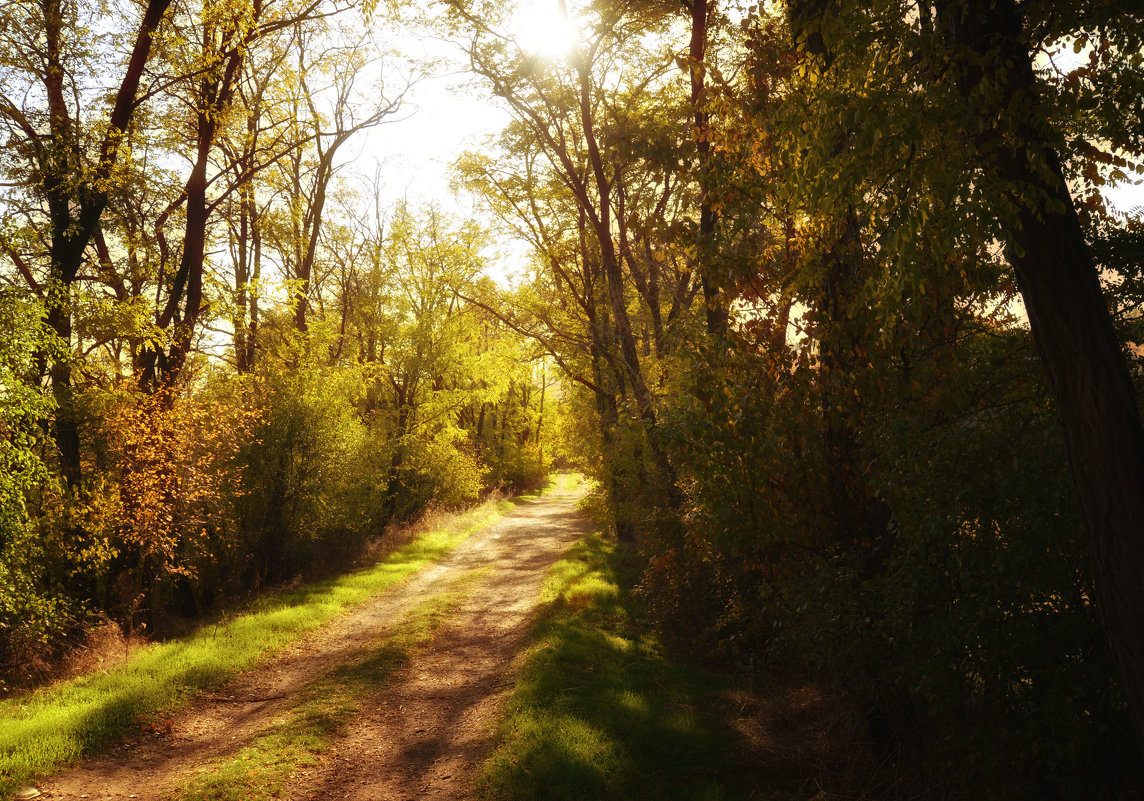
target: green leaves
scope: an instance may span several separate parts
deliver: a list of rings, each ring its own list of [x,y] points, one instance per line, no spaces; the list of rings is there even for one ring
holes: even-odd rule
[[[51,396],[42,392],[36,381],[38,376],[37,361],[41,354],[57,353],[58,346],[43,320],[43,308],[37,301],[5,287],[0,290],[0,353],[0,647],[10,663],[30,665],[34,655],[51,649],[56,638],[72,624],[72,605],[63,592],[46,590],[44,578],[51,561],[45,558],[44,545],[27,510],[28,496],[41,489],[51,492],[53,481],[47,465],[42,461],[46,448],[41,422],[49,418],[54,408]],[[4,675],[0,673],[0,690],[6,686]]]

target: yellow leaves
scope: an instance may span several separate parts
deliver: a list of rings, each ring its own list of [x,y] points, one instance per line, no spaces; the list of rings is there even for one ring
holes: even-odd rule
[[[254,4],[248,0],[206,0],[202,5],[201,20],[203,27],[222,29],[224,37],[239,31],[244,35],[251,31],[255,22],[255,11]]]
[[[87,517],[102,521],[105,534],[150,560],[155,570],[167,575],[189,575],[190,557],[204,547],[210,530],[216,527],[227,496],[234,491],[239,479],[233,460],[260,414],[260,407],[245,388],[235,385],[229,398],[167,390],[149,396],[127,391],[114,397],[101,433],[121,474],[104,489],[100,512]]]

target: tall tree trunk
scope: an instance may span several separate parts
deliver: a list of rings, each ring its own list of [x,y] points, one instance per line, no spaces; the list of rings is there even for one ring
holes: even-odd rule
[[[541,437],[544,415],[544,407],[546,387],[546,373],[545,366],[542,361],[541,370],[541,387],[539,401],[539,410],[536,430],[535,441],[541,454],[542,460]]]
[[[1054,397],[1083,514],[1093,566],[1097,601],[1140,742],[1144,746],[1144,431],[1132,382],[1082,229],[1056,154],[1048,141],[1028,45],[1024,41],[1021,15],[1014,0],[970,0],[938,5],[961,88],[982,131],[977,141],[983,161],[1016,197],[1045,200],[1021,203],[1010,233],[1009,254],[1034,337]],[[984,92],[979,87],[986,81],[1000,91]]]
[[[882,569],[893,545],[889,509],[871,490],[863,477],[859,457],[859,426],[864,412],[853,400],[854,374],[862,368],[857,355],[863,344],[852,319],[852,303],[862,286],[864,261],[860,224],[852,201],[838,220],[828,220],[821,258],[822,286],[811,304],[819,347],[821,401],[823,412],[823,439],[828,461],[827,469],[834,543],[861,558],[866,572],[873,575]],[[807,56],[820,62],[810,67],[828,73],[835,59],[820,30],[829,8],[828,0],[792,0],[788,6],[791,32],[795,43]],[[842,133],[831,149],[836,157],[846,149],[846,133]],[[781,334],[785,338],[786,319]]]
[[[125,71],[117,92],[99,152],[100,159],[91,180],[79,180],[84,170],[75,127],[66,99],[62,38],[65,22],[61,0],[45,0],[43,7],[45,64],[42,79],[48,104],[50,137],[46,143],[33,142],[32,149],[46,199],[51,229],[49,249],[50,275],[46,322],[63,343],[65,355],[51,363],[50,380],[57,407],[53,431],[60,458],[60,470],[70,488],[77,489],[81,483],[79,436],[73,398],[71,358],[71,290],[107,202],[107,184],[121,152],[121,144],[136,109],[136,94],[151,49],[152,39],[171,0],[148,0]],[[46,354],[40,360],[46,368]]]
[[[674,470],[663,447],[652,395],[645,379],[626,304],[623,275],[612,237],[611,196],[612,186],[606,176],[603,159],[596,140],[590,93],[590,78],[586,65],[579,66],[581,117],[590,164],[597,188],[599,206],[593,220],[594,233],[598,243],[605,290],[620,348],[620,360],[632,389],[663,490],[662,497],[670,509],[677,510],[682,504]]]
[[[599,302],[600,267],[590,250],[584,226],[585,210],[580,209],[580,253],[584,282],[583,288],[584,308],[588,323],[590,360],[593,383],[596,389],[593,394],[598,417],[608,502],[618,538],[623,542],[638,544],[639,533],[628,511],[632,505],[625,496],[627,491],[619,443],[619,411],[616,393],[608,390],[613,387],[623,388],[623,373],[614,363],[614,349],[610,347],[612,335],[607,317],[607,305]]]
[[[157,328],[172,331],[171,343],[166,353],[158,343],[147,346],[141,355],[140,387],[149,392],[173,385],[178,378],[191,348],[197,322],[203,310],[203,273],[206,256],[207,228],[212,207],[207,203],[208,177],[207,172],[221,119],[233,99],[237,78],[244,62],[249,41],[242,41],[221,58],[219,66],[200,80],[197,100],[200,104],[196,112],[196,158],[184,187],[186,199],[183,246],[178,268],[166,303],[156,316]],[[205,55],[210,58],[214,32],[208,27],[204,27],[202,45]]]
[[[599,422],[606,483],[605,487],[617,537],[620,541],[632,544],[639,544],[639,532],[629,511],[632,506],[632,500],[626,497],[628,490],[619,442],[619,410],[616,396],[602,389],[609,385],[603,352],[594,341],[590,346],[592,358],[593,379],[596,386],[602,388],[593,393]]]
[[[254,341],[257,326],[256,315],[257,304],[256,293],[259,253],[259,230],[260,224],[254,185],[255,155],[257,151],[260,115],[258,105],[261,100],[256,100],[247,119],[247,133],[249,144],[239,166],[244,178],[238,192],[239,227],[235,249],[237,259],[235,267],[235,309],[232,322],[236,363],[236,370],[240,373],[247,373],[253,367]]]
[[[708,21],[716,0],[688,0],[691,19],[691,35],[689,47],[690,84],[697,152],[699,157],[700,213],[698,257],[702,291],[705,304],[705,318],[707,333],[722,340],[726,335],[730,317],[721,290],[721,282],[716,274],[714,236],[717,218],[712,202],[712,151],[709,113],[705,106],[706,53],[708,34]]]
[[[893,546],[889,508],[874,495],[862,474],[858,430],[865,412],[852,391],[858,371],[862,369],[858,355],[863,344],[853,322],[851,305],[862,285],[863,257],[857,218],[852,207],[823,258],[823,287],[819,301],[820,381],[824,422],[824,444],[828,456],[829,484],[835,543],[860,557],[868,575],[878,574],[884,566]]]
[[[184,188],[186,196],[186,213],[182,253],[166,304],[157,314],[156,323],[158,328],[172,331],[171,344],[165,353],[161,344],[155,343],[145,346],[141,359],[140,387],[151,393],[164,386],[171,386],[177,378],[189,352],[202,301],[202,285],[208,215],[206,197],[209,154],[213,144],[215,127],[210,113],[205,110],[199,113],[197,158]]]
[[[307,316],[310,290],[321,228],[328,183],[333,174],[332,161],[338,145],[343,141],[339,139],[327,152],[321,152],[313,192],[303,225],[305,244],[298,267],[297,276],[295,319],[295,329],[303,333],[308,330]],[[317,140],[320,148],[320,136]]]
[[[509,410],[514,387],[510,380],[509,389],[503,405],[501,416],[501,420],[498,437],[498,443],[497,452],[499,460],[503,460],[504,455],[505,441]]]
[[[70,298],[72,281],[61,275],[49,286],[47,324],[65,348],[65,352],[52,360],[49,372],[50,383],[56,407],[52,431],[58,452],[60,473],[70,488],[77,489],[82,485],[82,475],[79,430],[76,412],[72,379],[72,327]]]

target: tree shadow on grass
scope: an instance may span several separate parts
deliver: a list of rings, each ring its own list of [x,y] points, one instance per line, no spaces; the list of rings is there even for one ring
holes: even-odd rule
[[[492,799],[725,799],[750,797],[749,783],[733,736],[713,713],[725,686],[724,679],[675,663],[666,656],[657,639],[641,625],[629,592],[621,592],[625,572],[621,553],[597,534],[576,544],[553,570],[544,594],[547,604],[499,733],[497,749],[485,765],[478,784],[481,797]]]

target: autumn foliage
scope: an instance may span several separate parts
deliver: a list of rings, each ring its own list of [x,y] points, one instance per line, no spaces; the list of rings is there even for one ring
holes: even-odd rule
[[[451,0],[417,22],[457,44],[472,85],[510,115],[497,137],[455,159],[453,178],[479,206],[460,219],[437,204],[384,200],[382,174],[354,174],[349,142],[393,116],[405,95],[374,32],[400,10],[269,3],[148,4],[143,18],[119,15],[87,43],[78,24],[85,0],[18,1],[1,12],[16,30],[45,30],[45,62],[29,37],[4,39],[1,120],[9,134],[0,263],[0,379],[0,672],[27,682],[99,616],[160,635],[253,594],[352,565],[393,527],[428,511],[538,484],[554,464],[577,466],[597,479],[603,520],[641,571],[640,598],[661,629],[712,667],[753,674],[832,701],[852,735],[847,769],[802,777],[826,796],[882,798],[1117,798],[1139,786],[1144,713],[1144,428],[1140,420],[1144,236],[1138,210],[1117,209],[1106,197],[1144,169],[1144,20],[1129,2],[1054,4],[992,0],[910,3],[802,0],[740,7],[713,1],[559,3],[578,40],[564,55],[531,53],[514,32],[514,2]],[[508,238],[529,250],[511,282],[485,274]],[[129,32],[134,56],[118,56],[104,39]]]

